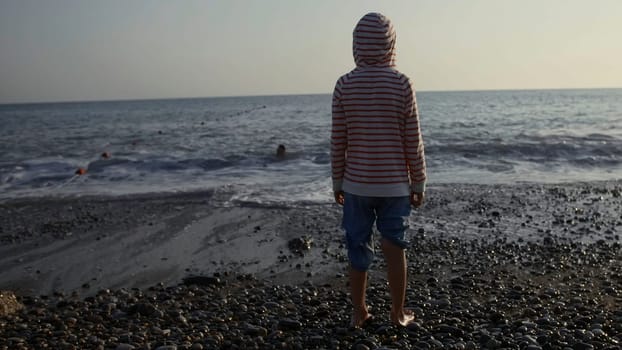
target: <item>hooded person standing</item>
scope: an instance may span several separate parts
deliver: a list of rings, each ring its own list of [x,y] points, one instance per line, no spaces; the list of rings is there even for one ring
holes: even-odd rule
[[[371,317],[365,299],[368,271],[374,256],[372,236],[374,222],[381,237],[381,246],[387,265],[387,272],[392,304],[390,315],[391,321],[397,325],[405,326],[414,321],[415,317],[411,310],[405,309],[405,294],[407,278],[407,268],[405,251],[407,244],[404,236],[412,206],[420,207],[424,200],[426,173],[423,141],[421,135],[414,88],[410,79],[395,68],[395,31],[389,19],[380,13],[368,13],[360,19],[353,32],[353,52],[356,68],[338,79],[332,98],[331,163],[334,196],[337,203],[343,206],[343,225],[350,264],[350,283],[353,312],[351,326],[360,327]]]

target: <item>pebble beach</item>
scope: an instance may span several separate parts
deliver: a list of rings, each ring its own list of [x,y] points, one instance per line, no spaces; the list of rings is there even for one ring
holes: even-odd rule
[[[374,319],[358,330],[349,328],[350,310],[347,281],[347,260],[339,223],[341,208],[332,204],[277,206],[225,205],[211,192],[6,200],[0,204],[0,349],[502,349],[618,349],[622,340],[622,181],[582,183],[490,185],[451,184],[429,186],[425,207],[412,212],[409,233],[407,306],[415,311],[417,322],[403,329],[391,325],[388,316],[390,305],[382,256],[378,256],[369,275],[368,302]]]

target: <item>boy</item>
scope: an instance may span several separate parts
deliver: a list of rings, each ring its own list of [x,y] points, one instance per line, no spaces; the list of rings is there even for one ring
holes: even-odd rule
[[[387,263],[387,272],[392,303],[390,318],[395,325],[405,326],[414,321],[414,314],[405,308],[406,272],[405,242],[404,237],[411,206],[420,207],[424,200],[426,172],[423,142],[420,132],[419,121],[414,89],[409,78],[395,69],[395,31],[389,19],[378,13],[368,13],[357,24],[353,33],[353,53],[356,65],[355,69],[339,78],[334,89],[332,105],[331,161],[334,197],[337,203],[343,206],[343,225],[350,264],[351,299],[353,307],[352,327],[361,327],[370,317],[365,300],[367,272],[373,258],[371,237],[374,222],[382,237],[381,247]]]

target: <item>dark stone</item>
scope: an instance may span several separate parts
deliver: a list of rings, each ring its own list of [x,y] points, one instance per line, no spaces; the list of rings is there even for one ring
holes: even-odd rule
[[[441,324],[438,328],[439,331],[443,333],[447,333],[455,337],[463,337],[465,332],[461,329],[457,327],[444,324]]]
[[[501,324],[506,322],[506,318],[504,314],[502,312],[494,311],[496,312],[492,312],[489,316],[489,319],[493,322],[497,324]]]
[[[138,303],[140,304],[135,304],[131,306],[128,308],[127,313],[131,315],[135,314],[139,314],[143,316],[151,316],[155,314],[158,310],[155,306],[150,303]]]
[[[220,278],[216,277],[204,276],[189,276],[182,279],[184,285],[195,285],[204,286],[219,285],[222,283],[221,282]]]
[[[299,254],[297,255],[302,255],[307,251],[311,249],[311,247],[313,240],[314,239],[304,236],[301,237],[292,239],[288,242],[288,248],[294,253]]]
[[[281,319],[278,323],[278,329],[283,330],[298,330],[302,328],[302,323],[299,321],[287,318],[283,319]]]
[[[246,334],[253,336],[257,336],[266,337],[268,333],[267,329],[263,327],[255,326],[251,325],[247,325],[247,326],[244,330]]]
[[[579,342],[575,344],[574,343],[573,348],[575,350],[589,350],[594,349],[594,347],[593,345],[582,342]]]

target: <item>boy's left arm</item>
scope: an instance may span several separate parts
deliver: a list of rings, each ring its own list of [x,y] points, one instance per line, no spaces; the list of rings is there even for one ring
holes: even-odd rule
[[[411,193],[420,194],[417,200],[411,195],[412,202],[423,202],[426,182],[426,165],[423,139],[420,128],[419,117],[415,93],[412,83],[408,81],[406,100],[405,140],[405,150],[411,186]]]

